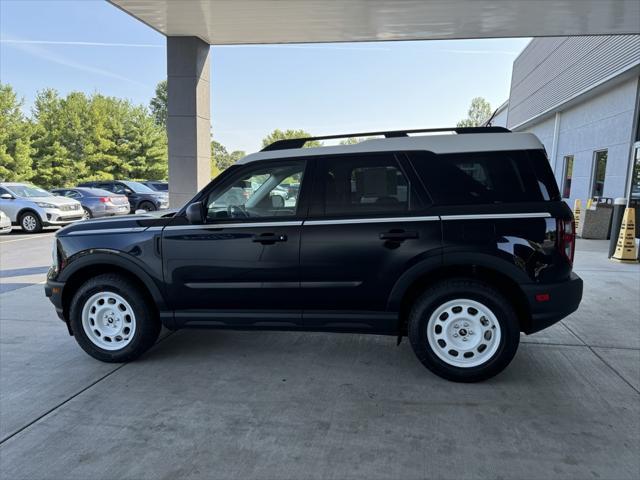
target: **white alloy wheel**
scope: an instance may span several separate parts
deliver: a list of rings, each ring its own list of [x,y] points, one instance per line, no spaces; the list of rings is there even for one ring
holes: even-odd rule
[[[83,208],[83,214],[82,218],[85,220],[87,220],[91,218],[91,216],[90,211],[85,208]]]
[[[128,345],[134,336],[136,328],[136,319],[132,307],[123,297],[113,292],[103,291],[93,295],[85,302],[82,312],[82,325],[85,333],[90,341],[99,348],[112,351],[122,349]]]
[[[486,306],[479,302],[468,299],[457,299],[446,302],[435,309],[427,324],[427,339],[432,351],[444,362],[454,367],[465,368],[476,367],[485,363],[493,357],[499,346],[501,338],[501,327],[494,313]]]
[[[22,223],[22,228],[27,231],[32,231],[36,229],[37,227],[37,219],[31,214],[27,214],[23,216]]]

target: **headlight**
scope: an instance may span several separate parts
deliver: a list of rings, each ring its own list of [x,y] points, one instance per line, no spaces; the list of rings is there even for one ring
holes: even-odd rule
[[[57,206],[49,203],[43,202],[36,202],[37,205],[43,208],[57,208]]]

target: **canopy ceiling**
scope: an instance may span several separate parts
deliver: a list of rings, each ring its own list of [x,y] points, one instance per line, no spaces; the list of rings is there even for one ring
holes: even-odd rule
[[[508,37],[521,37],[640,33],[640,1],[636,0],[106,0],[167,36],[195,36],[210,44],[216,45],[407,40]]]

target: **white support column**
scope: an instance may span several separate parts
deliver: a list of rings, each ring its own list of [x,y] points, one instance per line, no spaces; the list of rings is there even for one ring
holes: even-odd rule
[[[182,206],[210,180],[210,54],[210,45],[195,37],[167,37],[168,118],[167,123],[169,158],[169,184],[170,206],[175,209]]]
[[[561,118],[561,114],[558,110],[555,115],[554,128],[550,161],[554,172],[554,174],[558,183],[561,184],[563,172],[562,171],[559,172],[557,167],[558,165],[558,145],[560,122]],[[561,170],[564,168],[561,163]]]

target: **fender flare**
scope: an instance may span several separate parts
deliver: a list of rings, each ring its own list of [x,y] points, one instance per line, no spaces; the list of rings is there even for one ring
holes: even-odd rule
[[[142,282],[149,292],[162,317],[162,313],[168,311],[167,304],[163,295],[160,289],[149,274],[129,256],[122,252],[117,250],[103,249],[93,249],[79,252],[68,259],[68,264],[61,272],[58,278],[59,281],[66,282],[76,273],[84,268],[99,265],[112,265],[126,271]]]
[[[416,281],[428,274],[449,267],[462,267],[477,266],[494,271],[507,277],[517,284],[532,283],[526,273],[513,264],[492,254],[475,251],[459,251],[457,252],[449,252],[440,257],[430,257],[415,264],[401,275],[392,288],[387,304],[387,310],[394,311],[399,311],[405,294]]]

